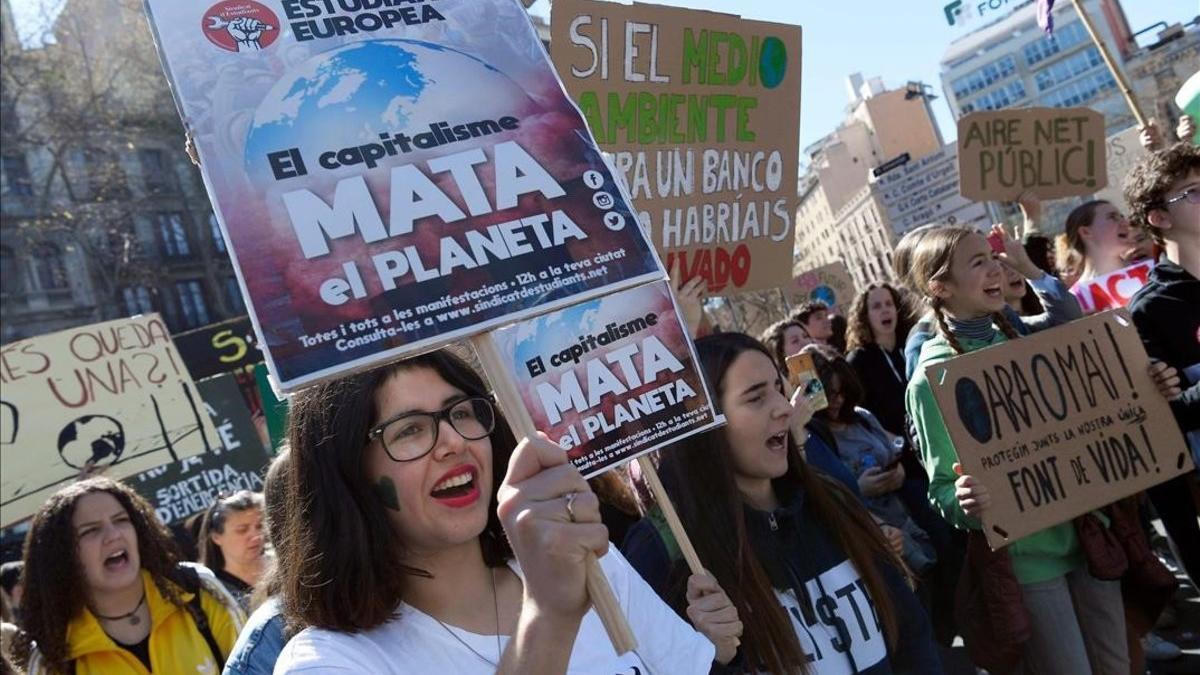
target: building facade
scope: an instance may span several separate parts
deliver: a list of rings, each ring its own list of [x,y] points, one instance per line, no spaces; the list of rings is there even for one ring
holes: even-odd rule
[[[38,47],[25,47],[15,33],[8,0],[0,0],[4,23],[0,169],[0,341],[6,342],[88,323],[152,311],[161,313],[175,332],[245,313],[242,297],[199,174],[183,150],[184,133],[159,65],[140,4],[131,0],[69,1],[48,28],[54,40]]]

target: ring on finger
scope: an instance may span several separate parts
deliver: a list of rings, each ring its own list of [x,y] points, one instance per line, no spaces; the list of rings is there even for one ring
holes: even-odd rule
[[[564,498],[565,506],[569,521],[573,523],[577,522],[576,515],[574,511],[574,502],[578,494],[577,492],[570,492],[563,495]]]

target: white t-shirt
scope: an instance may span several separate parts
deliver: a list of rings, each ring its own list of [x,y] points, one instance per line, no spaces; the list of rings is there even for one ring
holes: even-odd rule
[[[491,674],[496,670],[451,635],[447,629],[488,660],[497,661],[496,636],[475,634],[455,627],[444,627],[428,615],[408,605],[402,605],[393,619],[369,631],[353,634],[310,628],[302,631],[287,643],[275,666],[276,675],[288,673],[433,673],[439,675]],[[716,651],[713,645],[669,608],[629,565],[614,547],[599,561],[638,641],[637,652],[617,656],[595,610],[589,610],[582,620],[572,651],[567,672],[573,675],[689,675],[708,672]],[[501,651],[508,644],[508,636],[500,636]],[[520,567],[510,562],[513,571],[521,575]]]
[[[805,583],[805,589],[815,605],[807,620],[794,591],[775,591],[778,599],[791,618],[802,648],[810,663],[810,671],[816,675],[850,675],[879,663],[887,657],[887,646],[881,623],[863,581],[851,561],[845,560]]]

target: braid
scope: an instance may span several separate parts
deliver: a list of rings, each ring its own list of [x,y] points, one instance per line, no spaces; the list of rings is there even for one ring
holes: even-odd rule
[[[1004,312],[997,312],[992,314],[993,321],[1000,329],[1009,340],[1014,340],[1022,337],[1009,320],[1007,316]]]
[[[940,330],[942,334],[948,342],[956,354],[963,354],[964,350],[948,324],[942,310],[940,301],[934,299],[932,308]]]

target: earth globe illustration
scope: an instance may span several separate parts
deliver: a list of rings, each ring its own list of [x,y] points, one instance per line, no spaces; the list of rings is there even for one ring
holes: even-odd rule
[[[114,418],[103,415],[85,415],[69,423],[60,431],[57,441],[58,452],[66,464],[74,468],[81,469],[90,462],[94,465],[109,465],[118,461],[125,447],[125,437],[122,425]]]
[[[257,179],[274,182],[266,154],[299,147],[308,172],[329,175],[366,172],[370,168],[361,163],[331,171],[317,164],[321,153],[380,142],[380,133],[416,135],[430,132],[430,125],[443,121],[452,126],[483,120],[496,120],[507,115],[519,117],[537,106],[527,93],[508,76],[474,56],[441,45],[415,40],[377,40],[351,43],[313,56],[282,76],[272,87],[256,109],[245,146],[245,166]],[[455,152],[453,144],[450,148],[415,149],[380,161],[384,166],[410,163],[423,157]],[[469,142],[454,144],[464,149],[472,147]]]

